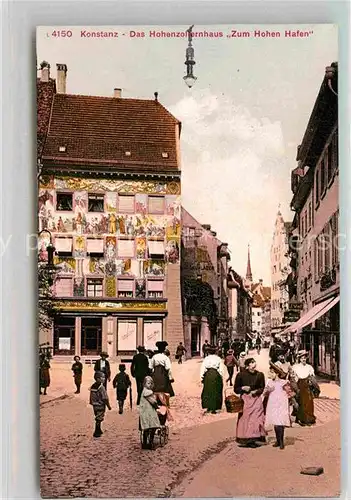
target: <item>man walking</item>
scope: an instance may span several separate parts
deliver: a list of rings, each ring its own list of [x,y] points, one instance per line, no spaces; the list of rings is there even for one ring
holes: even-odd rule
[[[94,366],[94,371],[97,372],[103,373],[105,377],[104,376],[103,384],[106,390],[107,388],[107,381],[111,381],[111,371],[109,361],[106,359],[109,357],[108,353],[103,351],[100,355],[100,359],[96,361],[95,365]]]
[[[141,396],[143,389],[143,385],[144,379],[149,373],[149,360],[146,354],[144,346],[137,346],[138,354],[134,355],[131,366],[131,374],[134,379],[135,377],[137,388],[137,405],[139,405]]]
[[[208,355],[208,351],[210,347],[210,346],[207,339],[206,339],[202,347],[203,357],[206,357]]]
[[[176,352],[176,356],[175,356],[178,361],[178,364],[182,364],[182,360],[183,354],[184,356],[187,351],[186,349],[183,345],[182,342],[180,342],[177,348]]]

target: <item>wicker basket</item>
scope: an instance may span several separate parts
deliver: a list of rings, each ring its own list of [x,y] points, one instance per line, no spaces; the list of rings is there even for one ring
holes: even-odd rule
[[[225,391],[225,404],[227,412],[232,413],[241,413],[243,410],[243,400],[239,397],[234,394],[227,395],[228,388]]]

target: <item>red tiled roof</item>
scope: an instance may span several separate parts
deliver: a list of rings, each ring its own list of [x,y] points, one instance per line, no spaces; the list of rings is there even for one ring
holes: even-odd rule
[[[48,82],[44,82],[37,78],[37,158],[41,157],[42,151],[44,144],[49,124],[50,119],[51,109],[53,99],[56,92],[56,87],[55,80],[51,79],[50,78]]]
[[[177,160],[176,135],[178,125],[180,131],[180,122],[157,101],[151,100],[56,94],[54,98],[48,136],[44,149],[43,158],[57,164],[98,164],[110,166],[123,165],[127,169],[136,165],[141,165],[146,170],[178,170]],[[59,146],[66,146],[66,152],[59,152]],[[168,158],[163,158],[162,153],[168,153]],[[125,151],[130,151],[131,155],[127,156]]]

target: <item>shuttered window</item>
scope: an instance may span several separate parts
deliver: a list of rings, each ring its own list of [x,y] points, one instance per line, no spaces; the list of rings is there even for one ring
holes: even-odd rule
[[[117,248],[118,256],[119,257],[131,258],[135,256],[135,244],[134,240],[128,240],[120,239],[117,244]]]
[[[130,279],[119,279],[118,282],[118,297],[125,298],[133,298],[134,294],[134,280]]]
[[[121,213],[134,213],[135,211],[135,199],[134,195],[119,195],[118,198],[118,211]]]
[[[72,278],[66,277],[59,277],[56,279],[55,286],[55,293],[57,297],[71,297],[72,295]]]
[[[54,244],[56,252],[59,254],[72,255],[72,248],[73,242],[72,238],[63,238],[57,237],[55,240],[55,244]]]
[[[154,214],[163,214],[164,212],[164,197],[160,196],[149,196],[148,201],[148,205],[149,213]]]
[[[151,298],[163,298],[164,290],[164,281],[162,280],[148,280],[147,285],[148,293],[148,297]]]

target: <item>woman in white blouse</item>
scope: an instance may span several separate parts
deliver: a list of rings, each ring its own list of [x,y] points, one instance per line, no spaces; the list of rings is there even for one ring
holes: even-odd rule
[[[300,350],[297,355],[297,363],[291,368],[296,379],[299,391],[299,406],[296,417],[296,422],[302,426],[308,425],[309,426],[315,424],[316,418],[314,415],[314,403],[311,388],[312,377],[314,378],[315,373],[313,367],[307,363],[307,352],[304,350]]]
[[[212,347],[208,351],[209,354],[203,360],[201,368],[201,381],[203,384],[203,388],[201,398],[202,404],[202,408],[214,414],[222,408],[223,400],[223,367],[221,359],[216,353],[216,349]]]
[[[174,396],[175,394],[172,387],[173,377],[171,371],[171,362],[169,358],[165,353],[165,351],[168,345],[167,341],[158,341],[156,345],[158,352],[152,357],[150,366],[152,370],[152,376],[154,383],[154,392],[158,395],[160,400],[164,403],[166,400],[166,404],[169,408],[169,398]]]

